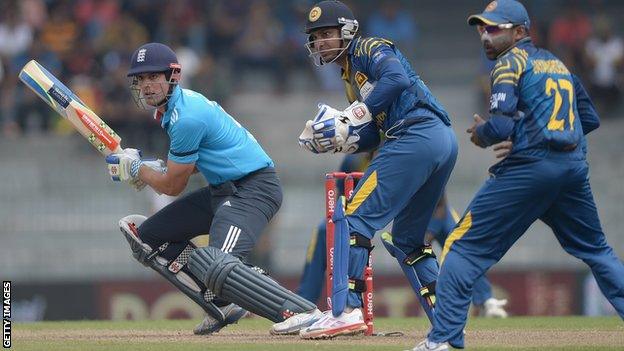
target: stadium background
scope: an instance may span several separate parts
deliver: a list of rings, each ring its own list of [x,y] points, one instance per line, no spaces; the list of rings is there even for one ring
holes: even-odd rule
[[[338,107],[347,107],[335,67],[314,68],[306,56],[302,24],[311,1],[231,0],[227,1],[95,0],[58,1],[24,0],[0,2],[0,202],[0,277],[13,281],[14,320],[114,318],[176,318],[200,316],[200,310],[152,272],[135,262],[117,228],[117,220],[128,213],[150,214],[165,200],[148,191],[139,193],[109,180],[103,160],[42,102],[17,82],[17,71],[33,57],[60,77],[124,138],[124,146],[141,147],[147,154],[166,157],[168,139],[146,112],[137,110],[130,97],[125,71],[132,50],[146,41],[161,41],[175,47],[183,67],[183,86],[197,90],[219,102],[257,137],[275,161],[284,186],[285,200],[281,210],[256,251],[254,260],[293,288],[301,270],[310,233],[323,214],[323,173],[337,168],[341,156],[329,155],[314,157],[298,148],[296,138],[305,120],[314,115],[318,101]],[[460,144],[460,156],[447,191],[452,205],[461,212],[487,175],[486,168],[494,162],[491,152],[473,148],[464,132],[475,113],[486,110],[483,83],[489,63],[481,56],[478,38],[465,21],[468,14],[480,12],[487,2],[475,0],[350,1],[363,33],[392,38],[411,59],[414,67],[451,113]],[[532,17],[534,41],[560,55],[591,89],[601,112],[603,126],[589,137],[592,185],[607,238],[621,259],[624,255],[624,235],[619,224],[624,214],[624,171],[621,142],[624,137],[623,105],[616,88],[601,86],[590,56],[605,57],[614,53],[592,39],[612,26],[612,38],[622,38],[624,5],[619,1],[533,1],[524,1]],[[491,272],[497,296],[510,298],[509,311],[516,315],[611,314],[584,265],[564,253],[547,227],[538,222]],[[374,253],[376,303],[380,314],[398,316],[419,314],[418,307],[395,262],[379,244]],[[621,59],[608,76],[616,87],[621,87],[623,72]],[[199,178],[193,179],[192,189],[204,185]]]

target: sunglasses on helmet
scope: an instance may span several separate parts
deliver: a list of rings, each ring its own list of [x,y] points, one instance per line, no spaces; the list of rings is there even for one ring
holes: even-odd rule
[[[503,30],[512,28],[516,26],[516,24],[510,23],[503,23],[505,24],[489,25],[477,25],[477,29],[480,35],[486,32],[489,34],[494,34],[498,33]]]

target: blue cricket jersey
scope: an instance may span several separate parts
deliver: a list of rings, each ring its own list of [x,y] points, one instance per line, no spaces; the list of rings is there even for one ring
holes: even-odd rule
[[[579,159],[584,157],[584,133],[581,121],[591,117],[580,115],[576,99],[586,92],[581,92],[580,84],[560,60],[548,51],[535,47],[529,38],[525,38],[498,58],[497,62],[491,73],[492,94],[490,101],[491,119],[476,130],[480,138],[488,145],[504,140],[510,137],[515,145],[508,159],[544,157],[550,154],[549,150],[566,151],[571,159]]]
[[[168,103],[168,107],[161,121],[161,125],[167,132],[170,138],[169,159],[177,163],[185,164],[194,163],[210,184],[217,185],[227,181],[239,179],[259,169],[275,165],[253,136],[221,107],[218,103],[209,100],[202,95],[191,90],[175,87]]]
[[[386,132],[402,119],[432,116],[440,118],[446,125],[450,125],[450,120],[447,113],[413,69],[408,61],[391,41],[380,38],[366,38],[358,37],[351,42],[348,51],[347,67],[342,72],[342,78],[345,83],[346,94],[349,102],[360,101],[366,104],[375,120],[377,128]]]

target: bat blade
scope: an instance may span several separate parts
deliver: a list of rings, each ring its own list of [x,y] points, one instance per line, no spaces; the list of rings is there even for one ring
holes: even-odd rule
[[[104,121],[80,100],[75,94],[52,74],[37,62],[32,60],[24,66],[19,75],[20,80],[63,117],[69,121],[79,133],[85,137],[99,152],[106,156],[112,153],[122,152],[121,143],[121,138]]]

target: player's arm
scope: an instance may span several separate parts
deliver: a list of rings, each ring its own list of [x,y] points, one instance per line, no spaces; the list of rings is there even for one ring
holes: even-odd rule
[[[510,54],[499,60],[491,73],[492,93],[490,99],[490,117],[486,122],[476,121],[475,125],[469,131],[472,135],[471,141],[481,147],[486,147],[507,140],[511,137],[515,124],[513,118],[517,112],[517,105],[519,98],[519,82],[522,74],[526,66],[526,59],[518,54],[514,55]]]
[[[584,135],[588,134],[600,126],[600,119],[592,101],[577,75],[572,75],[577,102],[577,109],[581,123]]]
[[[155,172],[143,166],[139,171],[139,178],[149,185],[155,190],[171,196],[179,195],[185,188],[191,175],[196,169],[195,165],[199,157],[199,149],[201,141],[205,134],[205,126],[197,120],[184,118],[179,118],[170,128],[170,146],[167,163],[167,173],[161,173]]]
[[[372,38],[362,41],[360,49],[362,53],[360,58],[370,75],[375,79],[376,83],[374,88],[370,94],[364,101],[370,112],[374,116],[384,111],[407,89],[411,86],[410,80],[402,64],[391,47],[389,42],[382,39]]]
[[[189,164],[180,164],[170,160],[167,160],[167,172],[165,173],[158,172],[146,166],[142,166],[139,171],[138,176],[141,180],[158,192],[161,193],[172,196],[177,196],[184,190],[195,167],[195,163]]]

